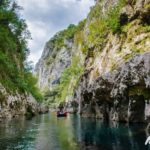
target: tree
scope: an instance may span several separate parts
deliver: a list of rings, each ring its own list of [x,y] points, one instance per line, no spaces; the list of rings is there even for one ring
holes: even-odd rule
[[[0,82],[6,89],[10,91],[14,91],[19,90],[17,91],[23,92],[28,91],[26,92],[32,93],[33,96],[38,99],[39,97],[41,100],[41,96],[36,86],[36,81],[37,81],[33,76],[31,72],[31,65],[26,63],[26,59],[29,53],[29,51],[27,45],[27,41],[30,37],[30,34],[27,28],[27,26],[24,19],[20,18],[19,13],[19,12],[22,8],[18,6],[15,0],[0,0],[0,71],[1,69],[0,78]]]

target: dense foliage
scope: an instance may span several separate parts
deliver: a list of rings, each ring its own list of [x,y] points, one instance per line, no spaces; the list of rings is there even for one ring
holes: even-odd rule
[[[41,96],[39,91],[36,87],[36,80],[33,76],[29,68],[25,66],[25,62],[27,57],[29,53],[29,51],[27,47],[27,41],[30,37],[30,34],[27,29],[27,26],[24,20],[19,17],[19,12],[20,8],[15,1],[7,0],[1,0],[0,3],[0,71],[1,69],[0,78],[0,83],[10,92],[15,91],[24,92],[26,91],[32,93],[35,98],[39,100],[41,99]]]
[[[76,33],[82,30],[85,24],[85,21],[87,20],[84,20],[80,22],[79,23],[78,25],[70,24],[67,29],[64,30],[57,33],[56,34],[49,42],[54,45],[57,46],[58,49],[62,47],[63,46],[65,46],[64,40],[66,39],[67,40],[73,40],[74,37]]]
[[[74,35],[74,34],[76,31],[76,26],[72,24],[70,24],[67,29],[66,29],[55,34],[53,38],[49,41],[49,43],[54,45],[57,46],[57,50],[58,50],[62,47],[65,46],[64,41],[64,39],[73,39]]]
[[[110,30],[112,33],[117,33],[121,32],[121,24],[119,20],[119,14],[121,9],[125,4],[125,0],[119,0],[117,4],[116,5],[109,8],[105,14],[105,15],[103,14],[102,9],[100,3],[98,3],[92,8],[88,18],[92,20],[89,27],[90,27],[90,33],[88,38],[90,42],[91,42],[93,46],[102,46],[105,41],[108,32],[109,34]]]

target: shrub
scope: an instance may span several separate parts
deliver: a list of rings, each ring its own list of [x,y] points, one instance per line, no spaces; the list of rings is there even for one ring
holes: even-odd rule
[[[97,47],[98,46],[103,46],[103,45],[105,42],[106,37],[109,31],[110,32],[117,33],[121,31],[121,27],[119,18],[119,14],[121,9],[124,5],[125,4],[125,0],[119,0],[118,4],[114,7],[115,6],[110,7],[108,11],[105,15],[106,16],[102,15],[101,7],[98,3],[96,6],[94,6],[89,15],[89,19],[91,17],[93,17],[93,19],[90,24],[89,27],[90,32],[88,36],[89,42],[90,40],[90,45]]]

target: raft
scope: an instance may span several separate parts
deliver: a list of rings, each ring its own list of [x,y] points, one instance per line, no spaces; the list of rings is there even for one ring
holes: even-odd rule
[[[59,111],[57,113],[57,117],[67,117],[67,112],[63,112],[63,113]]]

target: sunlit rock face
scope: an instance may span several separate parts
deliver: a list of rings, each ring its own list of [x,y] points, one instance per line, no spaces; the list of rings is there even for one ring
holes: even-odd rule
[[[45,89],[49,89],[51,90],[58,84],[59,84],[61,76],[64,70],[70,65],[71,61],[71,50],[70,50],[72,46],[72,42],[70,41],[65,41],[66,47],[62,46],[59,50],[56,51],[56,49],[57,45],[54,45],[50,43],[47,43],[42,54],[42,56],[38,63],[37,64],[35,68],[35,72],[38,78],[38,85],[40,89],[44,91]],[[49,60],[52,55],[54,55],[52,59],[54,60]]]
[[[10,92],[9,92],[0,84],[0,121],[6,119],[10,119],[25,115],[26,117],[30,119],[32,117],[40,113],[41,114],[46,113],[50,110],[49,109],[46,105],[38,103],[36,99],[29,93]]]
[[[20,115],[27,115],[27,117],[30,116],[30,117],[36,115],[39,111],[40,107],[36,100],[34,98],[31,94],[23,93],[25,94],[16,93],[18,92],[14,93],[7,92],[5,88],[0,84],[0,92],[1,96],[0,103],[0,119],[6,118],[12,119],[10,118],[18,117]]]
[[[78,98],[80,103],[80,112],[83,116],[90,117],[94,117],[119,121],[140,122],[147,120],[150,116],[148,112],[150,109],[149,105],[147,104],[150,100],[149,98],[150,88],[150,83],[149,85],[150,77],[150,52],[148,52],[143,54],[139,54],[134,57],[127,62],[123,64],[116,70],[110,74],[104,75],[98,78],[89,86],[87,86],[88,78],[87,74],[84,74],[81,80],[82,84],[80,83],[83,88],[80,87],[80,94]]]

